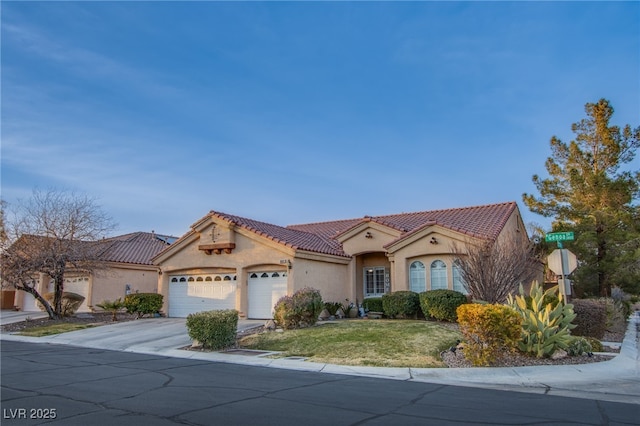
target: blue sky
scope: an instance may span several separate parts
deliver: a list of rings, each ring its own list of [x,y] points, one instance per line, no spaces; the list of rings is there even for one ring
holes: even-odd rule
[[[546,225],[551,221],[530,213],[521,200],[522,192],[535,192],[531,175],[543,174],[551,136],[571,141],[571,124],[584,118],[584,104],[606,97],[615,108],[613,124],[640,125],[640,2],[9,2],[1,2],[2,35],[2,198],[10,203],[29,197],[34,187],[66,188],[94,196],[119,225],[117,233],[152,230],[179,236],[211,209],[282,225],[512,201],[518,202],[525,221]],[[640,168],[638,158],[630,167]]]

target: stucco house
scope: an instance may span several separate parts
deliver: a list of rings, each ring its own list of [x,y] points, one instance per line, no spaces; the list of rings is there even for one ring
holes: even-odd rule
[[[92,243],[99,251],[100,268],[91,273],[84,271],[68,270],[65,276],[64,291],[78,293],[86,298],[77,312],[88,312],[99,309],[95,305],[107,300],[113,300],[121,298],[130,293],[157,293],[158,275],[158,268],[151,262],[152,258],[171,244],[176,238],[152,233],[137,232],[103,239],[98,244]],[[40,311],[34,297],[30,294],[23,291],[15,291],[13,295],[13,308],[24,311]],[[41,294],[53,291],[53,282],[47,275],[40,273],[33,277],[38,289]],[[32,244],[36,244],[39,239],[46,237],[32,237]]]
[[[512,202],[480,206],[377,216],[298,225],[280,226],[216,211],[212,211],[191,226],[188,232],[154,258],[152,262],[160,268],[158,291],[165,296],[164,311],[171,317],[185,317],[190,313],[215,309],[237,309],[242,317],[260,319],[271,317],[273,305],[281,296],[305,287],[319,288],[325,301],[361,301],[367,297],[376,297],[388,292],[402,290],[422,291],[443,288],[465,291],[452,253],[454,245],[460,248],[483,241],[515,238],[525,242],[528,238],[517,204]]]

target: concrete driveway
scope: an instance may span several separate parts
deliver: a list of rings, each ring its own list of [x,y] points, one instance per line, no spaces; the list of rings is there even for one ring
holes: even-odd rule
[[[22,340],[32,340],[36,342],[45,342],[85,347],[144,353],[161,353],[168,348],[177,349],[191,344],[191,340],[188,335],[185,318],[145,318],[137,320],[110,324],[106,326],[91,328],[39,338],[25,338],[23,335]],[[6,324],[23,321],[28,317],[33,318],[46,317],[46,314],[34,312],[1,311],[0,324]],[[238,332],[264,324],[264,320],[240,320],[238,324]]]
[[[28,312],[9,310],[0,310],[0,325],[10,324],[13,323],[25,321],[27,318],[34,319],[43,318],[47,317],[47,314],[43,312]]]

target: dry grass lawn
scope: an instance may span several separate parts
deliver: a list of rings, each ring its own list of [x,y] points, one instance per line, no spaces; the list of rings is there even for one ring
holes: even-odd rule
[[[88,324],[66,323],[57,323],[59,324],[54,324],[35,327],[28,328],[18,333],[18,334],[26,336],[35,337],[40,337],[74,331],[92,327],[92,325]]]
[[[321,323],[313,327],[297,330],[289,330],[282,332],[265,332],[242,338],[239,342],[240,348],[273,351],[281,351],[281,357],[298,356],[307,358],[309,361],[344,365],[388,367],[445,367],[439,354],[443,350],[455,344],[457,339],[461,339],[461,334],[451,327],[435,322],[404,320],[344,320],[335,322]]]

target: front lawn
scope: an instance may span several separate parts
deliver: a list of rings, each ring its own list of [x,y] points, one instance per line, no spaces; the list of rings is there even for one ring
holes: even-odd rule
[[[18,334],[26,336],[35,337],[40,337],[58,334],[73,331],[85,329],[93,326],[87,324],[65,323],[58,323],[54,324],[29,328],[20,332]]]
[[[451,327],[435,322],[403,320],[344,320],[330,323],[320,323],[313,327],[297,330],[287,330],[283,332],[268,332],[244,337],[239,342],[240,348],[282,352],[281,357],[295,356],[304,357],[313,362],[360,366],[393,367],[446,367],[439,356],[440,352],[456,344],[456,340],[462,338],[461,334]]]

